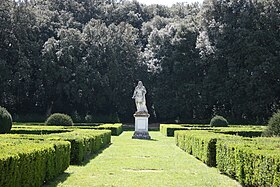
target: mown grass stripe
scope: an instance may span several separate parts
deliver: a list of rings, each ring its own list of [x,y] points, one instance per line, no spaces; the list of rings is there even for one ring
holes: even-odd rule
[[[176,146],[174,142],[174,138],[166,137],[159,132],[149,132],[153,140],[143,140],[131,139],[133,132],[125,132],[117,137],[112,137],[112,145],[94,158],[86,166],[71,166],[67,169],[65,174],[48,186],[63,186],[72,187],[80,186],[84,187],[101,186],[120,186],[124,187],[153,186],[161,187],[176,186],[206,186],[231,187],[240,186],[240,184],[225,175],[221,175],[216,168],[211,168],[196,159],[192,156],[187,154]]]

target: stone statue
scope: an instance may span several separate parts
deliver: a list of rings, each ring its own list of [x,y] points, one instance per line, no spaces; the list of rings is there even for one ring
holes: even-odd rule
[[[135,131],[132,137],[134,139],[151,139],[151,138],[148,132],[148,119],[150,116],[148,113],[147,107],[146,106],[146,102],[145,98],[146,90],[141,81],[139,81],[137,86],[135,88],[132,99],[136,99],[135,100],[137,111],[133,115],[135,119]]]
[[[137,113],[141,112],[148,113],[147,107],[146,106],[146,102],[145,98],[146,90],[141,81],[139,81],[137,86],[135,88],[132,99],[136,99],[135,100],[137,110],[136,114]]]

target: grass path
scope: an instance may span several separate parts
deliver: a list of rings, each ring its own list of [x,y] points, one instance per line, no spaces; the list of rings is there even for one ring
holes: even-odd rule
[[[123,187],[127,186],[132,187],[144,187],[148,186],[155,187],[165,187],[169,186],[176,187],[186,187],[190,186],[199,187],[208,187],[212,186],[219,187],[229,187],[240,186],[237,182],[226,176],[220,174],[216,168],[210,168],[198,160],[178,148],[174,142],[174,138],[165,137],[158,132],[149,132],[153,140],[139,140],[131,139],[132,135],[132,132],[124,132],[120,137],[112,137],[112,145],[97,156],[89,161],[85,166],[70,166],[63,175],[62,175],[53,183],[47,186],[81,187],[104,186],[112,186]]]

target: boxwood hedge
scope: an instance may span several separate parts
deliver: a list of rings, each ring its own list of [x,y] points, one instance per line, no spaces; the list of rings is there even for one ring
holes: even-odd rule
[[[247,140],[235,141],[221,140],[217,142],[217,168],[222,172],[236,179],[245,186],[280,186],[280,149],[279,145],[280,141],[265,141]]]
[[[216,166],[222,172],[236,179],[245,186],[280,186],[280,138],[246,138],[239,136],[234,136],[226,134],[217,133],[205,131],[175,131],[176,144],[182,149],[198,158],[210,166]]]
[[[218,133],[234,135],[246,137],[260,137],[262,135],[264,128],[263,126],[231,126],[232,127],[218,128],[214,128],[213,130]]]
[[[215,133],[210,132],[201,130],[202,131],[175,131],[175,135],[176,145],[187,152],[187,153],[191,154],[205,163],[209,166],[216,166],[216,145],[217,139],[226,138],[242,139],[239,137],[227,135]]]
[[[174,132],[177,130],[209,130],[211,129],[209,125],[190,124],[181,125],[177,124],[160,124],[160,132],[164,135],[169,137],[173,137],[174,136]]]
[[[45,183],[51,180],[63,172],[69,166],[70,158],[70,143],[65,141],[41,141],[19,140],[12,139],[9,140],[5,139],[1,139],[0,146],[0,187],[13,186],[21,186],[25,187],[34,186],[40,186]]]
[[[109,145],[111,141],[111,130],[95,130],[77,129],[73,130],[73,129],[69,132],[49,134],[47,129],[45,129],[46,134],[38,135],[37,134],[38,129],[34,128],[35,134],[32,134],[32,130],[29,130],[27,134],[10,134],[0,135],[0,138],[13,139],[17,139],[40,140],[56,140],[69,141],[71,144],[71,151],[70,158],[71,164],[80,164],[84,161],[91,155],[98,152],[101,149]],[[55,131],[52,127],[50,131]],[[17,129],[17,130],[21,132],[21,129]]]
[[[46,139],[51,140],[62,140],[71,142],[71,154],[70,156],[71,164],[80,164],[84,161],[91,155],[98,152],[99,151],[103,148],[107,146],[111,143],[111,131],[107,130],[76,130],[72,132],[63,133],[52,135],[46,135]]]
[[[111,131],[111,135],[115,136],[119,136],[123,131],[123,125],[119,123],[115,124],[103,124],[96,126],[74,126],[73,129],[89,129],[104,130],[109,130]]]
[[[99,126],[95,129],[98,129],[111,130],[111,134],[116,136],[120,135],[123,131],[123,129],[122,124],[104,124]]]
[[[71,131],[74,129],[87,129],[106,130],[111,130],[111,135],[116,136],[120,135],[123,131],[123,125],[120,123],[112,124],[108,124],[90,125],[86,125],[76,124],[76,122],[74,126],[44,126],[41,124],[33,125],[29,124],[25,125],[24,123],[20,124],[19,123],[15,123],[15,125],[13,125],[13,129],[11,130],[24,130],[28,131],[32,130],[36,130],[40,133],[42,131],[54,131],[50,133],[55,133],[55,131]],[[17,133],[16,131],[15,133]],[[28,133],[27,131],[26,133]],[[43,133],[44,135],[44,132]]]

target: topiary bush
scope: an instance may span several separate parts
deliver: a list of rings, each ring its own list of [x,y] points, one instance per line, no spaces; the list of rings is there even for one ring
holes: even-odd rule
[[[218,116],[214,116],[211,120],[210,122],[210,126],[215,127],[226,127],[228,126],[228,122],[224,117],[220,116],[216,115]]]
[[[51,115],[50,115],[46,121],[46,125],[50,125],[63,126],[73,126],[73,122],[72,118],[68,115],[59,113],[55,113]]]
[[[277,111],[277,112],[273,114],[273,116],[269,119],[267,128],[264,130],[263,135],[266,136],[276,136],[280,137],[280,110]]]
[[[0,132],[1,134],[5,133],[9,133],[11,131],[12,125],[12,117],[10,113],[3,107],[0,106]]]

